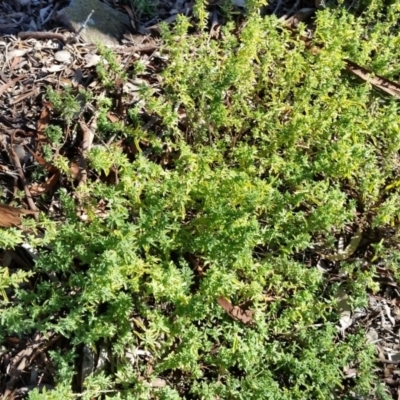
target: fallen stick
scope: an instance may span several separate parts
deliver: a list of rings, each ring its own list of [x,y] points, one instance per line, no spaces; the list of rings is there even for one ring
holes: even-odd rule
[[[25,39],[31,39],[29,38],[38,39],[53,39],[61,41],[64,45],[65,45],[71,42],[70,38],[66,38],[63,34],[59,33],[51,32],[19,32],[18,35],[19,38],[24,40]]]
[[[89,127],[84,121],[79,120],[79,125],[83,133],[83,137],[81,145],[81,155],[78,164],[80,168],[80,178],[79,187],[87,183],[87,155],[90,150],[92,146],[94,136],[92,128],[92,124],[96,124],[97,114],[93,119],[93,120]]]
[[[19,158],[13,148],[11,144],[8,149],[10,155],[15,167],[16,167],[20,180],[24,188],[25,193],[27,200],[29,206],[32,211],[38,211],[34,203],[27,184],[21,164]],[[34,218],[37,219],[39,215],[35,214],[34,213]]]

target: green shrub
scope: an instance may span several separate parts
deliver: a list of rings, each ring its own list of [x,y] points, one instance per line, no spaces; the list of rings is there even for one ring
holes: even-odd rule
[[[52,354],[59,367],[59,393],[67,390],[82,343],[94,349],[101,343],[110,348],[112,368],[108,376],[94,375],[87,382],[87,398],[93,398],[108,390],[107,398],[158,399],[317,399],[372,394],[381,399],[389,398],[373,374],[374,350],[366,345],[364,331],[354,329],[344,338],[338,335],[335,290],[315,264],[317,243],[333,243],[337,234],[364,221],[365,228],[382,229],[398,225],[398,185],[391,185],[397,178],[396,164],[400,147],[398,103],[344,72],[345,60],[351,58],[392,79],[399,60],[394,6],[374,29],[368,23],[378,15],[383,3],[373,1],[370,11],[357,18],[342,9],[319,11],[313,44],[321,48],[315,54],[307,49],[303,41],[281,27],[275,18],[262,19],[253,11],[237,36],[232,23],[222,27],[222,40],[211,40],[205,31],[188,36],[189,21],[181,16],[173,29],[163,28],[164,47],[168,49],[168,64],[163,74],[163,93],[157,96],[144,89],[142,95],[146,110],[161,118],[163,127],[156,132],[141,132],[136,126],[129,134],[140,152],[132,163],[118,146],[100,147],[90,154],[91,167],[98,174],[108,174],[112,167],[118,170],[118,182],[112,186],[97,180],[81,188],[86,216],[82,221],[77,215],[77,203],[64,191],[59,192],[65,222],[42,221],[50,251],[42,251],[34,269],[37,278],[35,290],[15,289],[15,306],[3,306],[1,333],[57,332],[70,340],[71,354]],[[365,300],[365,289],[376,290],[373,265],[368,272],[362,270],[357,253],[341,267],[347,272],[348,282],[342,283],[360,304]],[[249,326],[230,318],[216,302],[221,295],[236,304],[251,300],[255,323]],[[388,64],[388,52],[378,51],[378,40],[364,41],[364,34],[385,35],[385,45],[396,52]],[[151,352],[151,360],[138,359],[133,365],[125,351],[136,348]],[[185,110],[189,122],[186,135],[180,130],[178,108]],[[378,258],[391,251],[390,239],[375,246]],[[346,381],[342,372],[349,364],[357,369],[357,377]],[[153,389],[149,382],[157,376],[167,381],[167,387]],[[95,214],[100,202],[107,205],[103,216]],[[140,140],[147,140],[151,151],[140,150]],[[197,17],[204,24],[204,12],[198,4]],[[55,273],[59,281],[48,281],[49,273]],[[391,258],[395,270],[399,252]]]

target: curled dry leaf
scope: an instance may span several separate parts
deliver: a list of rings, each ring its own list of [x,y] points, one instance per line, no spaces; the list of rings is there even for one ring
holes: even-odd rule
[[[23,56],[28,52],[31,50],[27,48],[25,49],[15,49],[9,52],[8,51],[8,55],[9,59],[14,59],[14,58]]]
[[[64,68],[65,70],[65,65],[62,64],[58,65],[54,64],[49,67],[44,67],[43,70],[45,72],[50,72],[50,73],[54,72],[58,72],[63,70]]]
[[[379,341],[379,335],[377,331],[373,328],[370,328],[366,334],[367,343],[369,343],[373,344]]]
[[[350,378],[354,378],[356,377],[358,372],[357,369],[353,368],[348,368],[344,370],[345,377],[348,379]]]
[[[107,112],[107,117],[110,122],[115,123],[119,122],[120,120],[120,118],[116,115],[110,112],[108,114]]]
[[[71,162],[70,167],[70,172],[73,179],[80,179],[81,174],[81,170],[78,163],[76,162]]]
[[[363,229],[359,228],[355,235],[352,238],[348,246],[343,250],[338,252],[337,254],[329,255],[320,254],[323,258],[328,260],[331,261],[339,261],[344,260],[350,257],[356,250],[357,249],[362,237],[362,230]]]
[[[241,306],[233,306],[231,302],[224,297],[219,297],[218,300],[218,304],[233,318],[245,324],[252,324],[253,322],[253,311],[248,309],[245,308],[247,307]]]
[[[389,306],[388,306],[385,301],[385,303],[383,303],[383,307],[389,320],[394,327],[396,325],[396,321],[395,320],[391,314],[391,310]]]
[[[85,68],[89,68],[90,67],[95,66],[100,62],[102,58],[99,55],[91,53],[89,53],[84,56],[84,57],[86,64],[85,63]]]

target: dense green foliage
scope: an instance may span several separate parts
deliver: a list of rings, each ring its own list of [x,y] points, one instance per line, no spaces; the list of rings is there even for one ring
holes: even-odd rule
[[[76,189],[79,202],[62,189],[59,194],[63,212],[63,223],[44,218],[39,223],[47,232],[40,244],[50,246],[52,251],[42,250],[32,273],[38,276],[34,290],[16,286],[18,281],[28,278],[22,274],[0,280],[16,287],[11,304],[4,298],[0,334],[56,331],[71,341],[71,352],[51,353],[58,370],[58,391],[31,395],[31,399],[75,398],[70,389],[76,359],[83,343],[94,349],[100,343],[110,347],[112,370],[87,378],[85,399],[93,398],[102,390],[109,390],[107,398],[142,399],[329,399],[342,393],[372,394],[378,398],[389,398],[373,374],[374,350],[366,345],[364,331],[353,331],[344,338],[338,334],[335,293],[337,285],[328,284],[325,274],[315,266],[315,248],[322,243],[332,251],[338,234],[348,227],[357,227],[363,217],[369,229],[392,230],[392,235],[375,248],[374,262],[357,258],[342,262],[343,284],[358,305],[366,304],[366,290],[376,290],[374,264],[383,256],[395,271],[400,254],[391,247],[399,219],[399,189],[398,178],[400,140],[398,103],[344,72],[345,60],[350,59],[394,80],[399,75],[399,6],[395,2],[389,7],[376,0],[356,17],[343,8],[322,10],[317,13],[315,38],[311,42],[321,50],[311,53],[303,41],[281,26],[275,18],[260,18],[251,4],[247,20],[238,33],[232,22],[223,27],[222,40],[212,40],[206,30],[188,36],[189,21],[181,16],[174,28],[163,27],[163,36],[168,58],[163,77],[161,94],[143,86],[141,107],[162,119],[155,131],[141,130],[140,109],[131,109],[132,126],[112,130],[105,117],[111,103],[99,98],[98,136],[106,140],[114,131],[132,141],[138,152],[132,161],[117,145],[97,147],[90,152],[91,169],[98,175],[117,169],[119,181],[113,185],[94,179]],[[222,295],[236,304],[251,300],[255,323],[247,326],[229,317],[216,301]],[[134,365],[126,356],[126,351],[137,348],[151,352],[151,359],[138,358]],[[9,230],[1,239],[8,247],[23,239],[17,231]],[[350,381],[343,378],[342,369],[351,365],[358,369],[357,377]],[[149,383],[156,377],[164,377],[168,386],[154,389]],[[55,164],[68,175],[68,162],[59,157]],[[106,204],[106,216],[96,216],[100,200]],[[205,25],[204,13],[198,4],[199,26]],[[185,111],[188,123],[184,133],[180,116]],[[88,218],[83,220],[77,216],[83,207]],[[62,111],[70,118],[76,109]],[[48,280],[55,273],[58,280]]]

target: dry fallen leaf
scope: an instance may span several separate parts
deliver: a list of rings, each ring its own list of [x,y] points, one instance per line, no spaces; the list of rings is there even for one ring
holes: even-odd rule
[[[388,306],[385,301],[383,304],[383,307],[389,320],[394,327],[396,325],[396,321],[395,320],[391,314],[391,310],[389,306]]]
[[[107,112],[107,117],[110,122],[115,123],[119,122],[120,120],[120,118],[116,115],[110,112],[108,114]]]
[[[44,101],[43,106],[39,119],[37,123],[37,129],[38,133],[43,133],[45,129],[48,125],[50,121],[50,110],[52,109],[52,105],[50,102]]]
[[[60,176],[60,172],[56,171],[53,175],[48,178],[45,182],[35,183],[29,186],[29,189],[32,197],[38,196],[51,191],[55,185],[58,181]]]
[[[78,163],[76,162],[71,162],[70,167],[70,172],[73,179],[80,179],[81,174],[81,170]]]
[[[356,368],[348,368],[344,370],[345,377],[348,379],[350,378],[354,378],[356,377],[358,372]]]
[[[233,306],[231,302],[225,298],[223,297],[219,297],[218,300],[218,304],[233,318],[245,324],[251,324],[253,321],[253,311],[249,310],[244,307],[237,306]]]
[[[96,65],[101,61],[102,57],[96,54],[91,53],[87,53],[84,57],[85,63],[86,61],[85,68],[89,68]]]
[[[394,82],[382,77],[375,75],[370,71],[362,67],[351,61],[347,60],[346,70],[349,72],[365,81],[370,83],[377,88],[392,96],[396,97],[400,100],[400,85]]]
[[[24,56],[27,52],[32,51],[28,48],[24,48],[26,49],[15,49],[8,52],[8,58],[11,59],[15,59],[13,58]]]
[[[17,226],[21,224],[21,219],[20,214],[36,214],[39,212],[35,211],[21,209],[4,204],[0,204],[0,227],[6,227],[4,228],[10,227]]]
[[[48,172],[53,173],[57,173],[58,171],[58,169],[51,164],[47,162],[40,156],[34,152],[28,147],[26,147],[28,150],[38,163],[40,165],[45,168]]]

